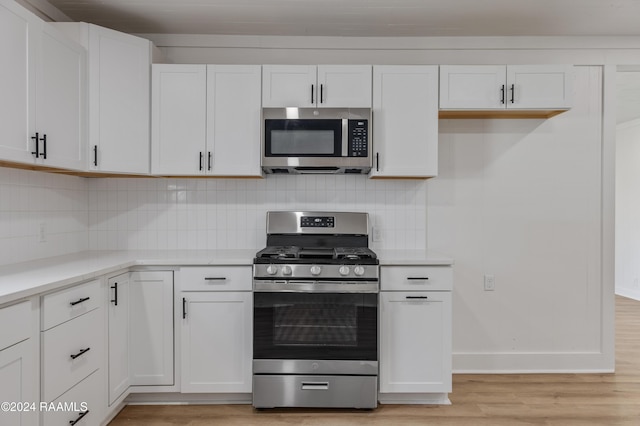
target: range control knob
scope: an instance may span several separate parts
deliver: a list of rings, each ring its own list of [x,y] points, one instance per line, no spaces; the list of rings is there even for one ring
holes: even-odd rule
[[[316,265],[312,266],[311,265],[310,271],[312,275],[316,276],[320,274],[321,272],[321,267]]]
[[[282,267],[282,274],[285,275],[290,275],[292,274],[292,270],[290,266],[286,265]]]
[[[350,270],[351,269],[347,266],[340,266],[338,271],[340,275],[345,276],[349,274]]]
[[[360,266],[356,266],[354,269],[354,271],[355,275],[360,276],[364,275],[365,271],[364,267]]]
[[[278,270],[277,266],[273,265],[269,265],[266,269],[267,274],[271,275],[275,275],[276,274]]]

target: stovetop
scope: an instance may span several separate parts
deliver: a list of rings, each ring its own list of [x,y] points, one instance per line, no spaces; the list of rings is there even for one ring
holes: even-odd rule
[[[253,263],[292,263],[347,264],[378,264],[378,260],[376,254],[367,247],[311,247],[289,246],[268,246],[257,253]]]

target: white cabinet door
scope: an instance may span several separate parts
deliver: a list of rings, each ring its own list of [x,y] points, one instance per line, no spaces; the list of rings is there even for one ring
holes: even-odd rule
[[[86,142],[85,123],[86,119],[85,52],[83,48],[69,39],[50,25],[43,22],[39,32],[38,55],[36,65],[36,86],[35,91],[36,101],[35,121],[33,119],[32,134],[37,132],[40,139],[38,150],[38,164],[78,170],[84,170],[86,158]]]
[[[34,411],[0,411],[0,421],[1,425],[32,426],[37,425],[39,396],[37,387],[38,383],[36,349],[32,343],[33,339],[29,339],[0,351],[0,402],[31,403],[37,404]]]
[[[451,392],[451,292],[388,292],[382,291],[380,295],[380,325],[380,392],[427,393]]]
[[[151,49],[149,40],[89,24],[88,68],[89,84],[89,167],[93,170],[129,173],[149,173],[150,161],[150,85]]]
[[[222,176],[261,176],[260,160],[261,102],[260,94],[261,82],[261,67],[254,65],[208,65],[207,70],[207,173]]]
[[[35,70],[30,64],[33,59],[31,55],[34,51],[34,17],[14,1],[10,0],[0,0],[0,55],[3,59],[0,69],[0,143],[0,160],[33,163],[33,157],[31,153],[36,145],[30,140],[29,127],[29,108],[32,102],[30,98],[30,87],[35,87]]]
[[[152,173],[163,175],[196,175],[205,173],[206,114],[207,104],[206,77],[206,65],[185,65],[153,64],[152,69]]]
[[[448,66],[442,65],[440,69],[440,108],[444,110],[555,110],[570,109],[572,102],[573,67],[565,65],[516,65]]]
[[[438,66],[375,66],[373,70],[373,137],[374,165],[370,177],[431,177],[437,175],[438,155]]]
[[[250,393],[252,388],[252,292],[183,292],[182,357],[182,378],[181,389],[183,393],[219,392],[224,393]]]
[[[381,327],[380,336],[380,393],[443,393],[451,391],[451,335],[452,327],[451,292],[380,292],[381,315],[380,320]]]
[[[141,271],[131,273],[129,288],[130,304],[130,363],[131,385],[174,385],[174,340],[173,289],[173,273],[169,271]]]
[[[440,70],[440,109],[504,109],[506,104],[507,92],[505,69],[505,65],[473,66],[451,66],[441,65]]]
[[[262,107],[311,107],[316,105],[317,99],[316,89],[317,83],[316,71],[317,67],[314,65],[264,65],[262,69],[263,71],[262,86]]]
[[[108,281],[108,371],[109,406],[126,392],[130,386],[129,353],[129,274],[125,273],[111,278]]]
[[[569,109],[572,104],[572,67],[564,65],[529,65],[513,66],[506,67],[506,73],[508,93],[506,105],[510,109]]]
[[[371,108],[372,102],[372,67],[368,65],[319,65],[317,71],[317,78],[319,88],[317,94],[317,105],[321,107],[356,108]]]

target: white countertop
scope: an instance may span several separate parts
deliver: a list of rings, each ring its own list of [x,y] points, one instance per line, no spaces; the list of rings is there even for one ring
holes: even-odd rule
[[[89,251],[8,265],[0,267],[0,305],[76,283],[93,279],[108,274],[136,266],[234,265],[251,265],[257,250],[245,249],[247,250],[168,250],[116,251]],[[410,250],[377,250],[381,265],[451,265],[454,259],[434,252]]]

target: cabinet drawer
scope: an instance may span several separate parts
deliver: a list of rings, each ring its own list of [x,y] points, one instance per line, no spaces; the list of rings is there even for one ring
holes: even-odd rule
[[[443,291],[448,291],[452,290],[453,282],[452,266],[383,266],[381,269],[381,275],[380,282],[381,290],[416,291],[438,290]]]
[[[250,291],[252,288],[252,266],[220,266],[218,267],[189,267],[181,268],[180,273],[181,290],[185,291]]]
[[[99,425],[102,419],[101,392],[103,385],[101,379],[101,370],[98,370],[66,392],[54,401],[44,401],[56,408],[60,406],[64,408],[59,410],[53,408],[50,410],[45,410],[42,415],[43,419],[43,425],[71,425],[75,420],[77,426],[82,426]]]
[[[0,309],[0,324],[3,324],[0,328],[0,350],[20,342],[29,338],[32,330],[32,322],[31,301],[25,301]]]
[[[42,396],[44,401],[52,401],[94,371],[98,369],[103,359],[103,317],[102,310],[96,309],[80,317],[43,332],[43,385]]]
[[[44,296],[42,305],[43,309],[42,322],[42,330],[46,330],[57,325],[86,313],[100,306],[101,301],[100,280],[95,280],[50,294]]]

